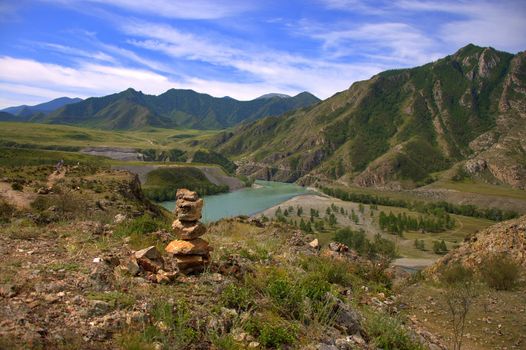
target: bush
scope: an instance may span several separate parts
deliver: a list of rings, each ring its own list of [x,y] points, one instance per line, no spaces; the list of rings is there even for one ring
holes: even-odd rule
[[[350,285],[353,278],[353,268],[348,262],[334,259],[327,257],[323,257],[307,256],[300,262],[300,266],[307,272],[311,272],[319,274],[323,279],[329,283],[338,284],[345,287]]]
[[[17,182],[15,182],[11,184],[11,188],[16,191],[23,191],[23,185]]]
[[[119,237],[129,236],[133,234],[144,234],[156,231],[160,229],[168,229],[168,224],[163,220],[154,218],[149,215],[144,215],[142,216],[130,221],[125,221],[117,225],[114,231],[114,234]]]
[[[418,350],[424,349],[421,345],[411,340],[409,336],[399,320],[383,313],[370,311],[366,316],[364,326],[368,336],[371,338],[376,348],[387,349],[385,350],[395,349]]]
[[[238,286],[234,284],[229,284],[222,292],[220,298],[221,303],[226,307],[235,309],[240,310],[246,310],[250,306],[251,300],[251,291],[247,288],[243,286]]]
[[[262,346],[268,348],[282,348],[283,345],[289,345],[294,343],[297,338],[297,327],[294,325],[287,322],[278,316],[271,314],[266,314],[249,320],[245,326],[245,330],[257,337]]]
[[[520,267],[514,260],[505,254],[497,254],[484,261],[480,267],[480,273],[483,280],[488,286],[496,290],[512,290],[517,285],[520,275]]]

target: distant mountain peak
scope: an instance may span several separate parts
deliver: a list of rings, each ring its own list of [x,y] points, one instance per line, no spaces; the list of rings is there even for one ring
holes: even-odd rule
[[[31,106],[27,105],[23,105],[5,108],[1,111],[9,113],[16,116],[22,116],[26,117],[32,114],[37,113],[48,113],[56,109],[69,104],[76,103],[83,100],[80,98],[60,97],[50,101],[35,105]]]
[[[280,98],[290,98],[292,97],[286,94],[276,93],[269,93],[262,95],[255,99],[268,99],[277,97]]]

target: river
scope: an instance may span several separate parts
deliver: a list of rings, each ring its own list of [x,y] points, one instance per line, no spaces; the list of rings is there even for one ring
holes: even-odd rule
[[[233,192],[203,197],[204,201],[203,216],[202,221],[206,223],[215,221],[223,218],[241,215],[251,215],[262,211],[278,204],[298,195],[310,193],[310,191],[305,188],[295,184],[267,181],[256,180],[254,186],[249,188],[244,188]],[[174,211],[175,201],[168,201],[160,203],[170,211]]]

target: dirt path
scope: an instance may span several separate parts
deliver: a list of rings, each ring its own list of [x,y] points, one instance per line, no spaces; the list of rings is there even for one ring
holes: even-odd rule
[[[66,170],[64,167],[62,171],[58,173],[55,171],[48,176],[47,181],[47,186],[48,188],[53,187],[54,184],[61,179],[65,178]]]
[[[8,203],[20,209],[29,209],[32,201],[36,198],[36,194],[27,192],[20,191],[16,191],[11,188],[11,184],[6,182],[0,182],[0,196]]]

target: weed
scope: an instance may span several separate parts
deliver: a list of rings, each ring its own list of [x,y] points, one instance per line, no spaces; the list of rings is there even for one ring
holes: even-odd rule
[[[288,345],[292,344],[296,341],[298,329],[295,325],[287,322],[277,315],[267,313],[265,314],[254,318],[248,321],[245,327],[247,331],[257,337],[262,346],[270,348],[280,348],[284,345]]]
[[[413,342],[399,320],[381,312],[367,310],[364,327],[368,335],[372,340],[375,346],[375,347],[388,350],[400,349],[415,350],[423,350],[424,348],[420,344]]]
[[[480,267],[480,273],[483,280],[488,286],[496,290],[510,290],[514,289],[518,282],[520,275],[520,268],[518,264],[506,254],[496,254],[484,261]]]
[[[251,291],[246,287],[242,286],[238,286],[234,284],[229,284],[222,292],[220,298],[221,303],[226,307],[231,308],[238,310],[247,310],[251,303]]]
[[[134,296],[132,295],[117,291],[113,291],[109,292],[91,292],[87,295],[87,299],[92,300],[99,300],[104,301],[108,303],[113,307],[120,308],[128,308],[134,305],[136,300]]]

